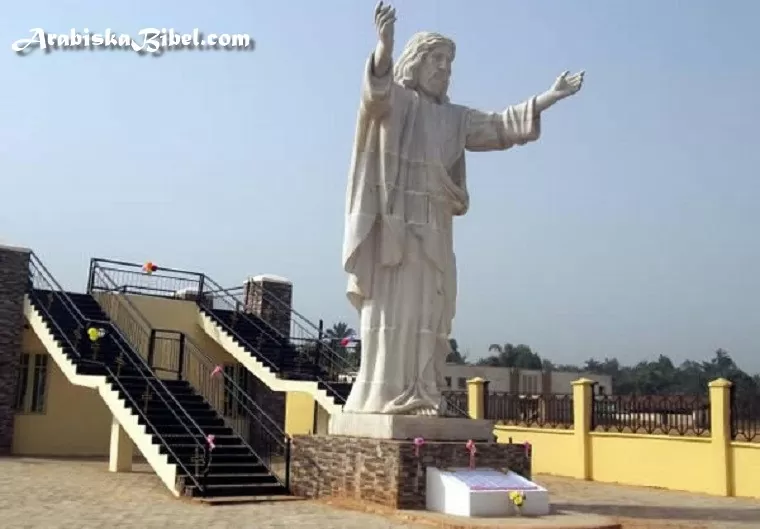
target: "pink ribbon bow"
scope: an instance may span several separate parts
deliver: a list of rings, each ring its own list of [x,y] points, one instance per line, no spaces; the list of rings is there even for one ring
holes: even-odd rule
[[[206,438],[207,443],[209,447],[209,449],[213,451],[216,447],[215,442],[214,444],[215,438],[216,437],[212,434],[208,434]]]
[[[466,448],[469,452],[469,465],[470,469],[475,469],[475,455],[477,451],[474,441],[470,439],[466,444]]]
[[[420,437],[416,437],[413,442],[415,447],[415,453],[416,457],[419,457],[420,453],[420,447],[422,447],[425,443],[425,442],[424,438]]]
[[[210,376],[213,377],[214,377],[220,373],[222,372],[222,367],[218,365],[217,365],[212,372]]]

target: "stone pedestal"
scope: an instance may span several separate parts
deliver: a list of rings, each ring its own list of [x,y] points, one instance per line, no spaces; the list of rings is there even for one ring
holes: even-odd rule
[[[30,250],[0,245],[0,455],[10,455],[12,445],[15,410],[23,332],[24,318],[23,306],[24,298],[29,282]]]
[[[373,502],[396,509],[426,509],[426,472],[428,467],[443,468],[468,466],[470,457],[464,441],[448,442],[429,440],[419,449],[419,456],[412,441],[342,436],[294,436],[291,451],[291,483],[294,494],[310,498],[329,497],[341,497]],[[531,475],[530,459],[523,445],[480,442],[476,444],[475,467],[489,467],[501,470],[511,470],[529,479]]]
[[[369,437],[379,439],[412,440],[418,437],[443,441],[465,441],[470,440],[491,442],[494,438],[492,421],[463,418],[432,417],[401,415],[339,413],[331,417],[329,427],[329,434],[354,437]]]
[[[272,275],[260,275],[248,279],[245,284],[244,299],[245,311],[255,314],[278,330],[284,337],[290,337],[291,325],[292,292],[293,288],[292,282],[285,278]]]

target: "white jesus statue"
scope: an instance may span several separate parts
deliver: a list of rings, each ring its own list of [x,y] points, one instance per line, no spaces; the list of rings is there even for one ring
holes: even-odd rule
[[[548,91],[498,113],[485,112],[450,103],[447,94],[456,44],[438,33],[419,33],[413,36],[394,65],[392,59],[394,37],[395,9],[380,2],[375,11],[375,23],[380,41],[366,64],[347,192],[343,263],[348,276],[347,296],[360,315],[361,366],[344,409],[344,413],[438,415],[441,411],[441,368],[450,352],[449,338],[455,311],[457,284],[452,231],[453,216],[464,215],[469,207],[464,152],[504,150],[539,139],[542,111],[580,90],[584,73],[560,75]]]

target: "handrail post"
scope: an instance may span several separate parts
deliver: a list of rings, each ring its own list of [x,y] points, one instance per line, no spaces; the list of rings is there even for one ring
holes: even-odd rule
[[[180,332],[179,339],[179,349],[178,364],[177,379],[182,381],[183,377],[183,373],[185,350],[185,334]]]
[[[488,419],[491,417],[489,407],[489,400],[490,402],[489,394],[490,380],[484,380],[483,385],[483,408],[484,418]]]
[[[156,333],[155,329],[151,329],[149,337],[148,351],[147,356],[147,361],[148,365],[152,370],[154,367],[153,363],[154,357],[156,337]]]
[[[316,346],[315,357],[313,364],[315,374],[319,372],[318,365],[323,355],[324,324],[324,320],[320,318],[318,326],[318,338]]]
[[[200,274],[198,290],[197,304],[203,305],[203,295],[205,287],[205,274]]]
[[[291,452],[291,438],[286,436],[285,451],[285,483],[284,483],[286,491],[290,492],[290,474]]]
[[[91,258],[88,272],[87,293],[91,293],[94,285],[94,270],[96,265],[95,262],[95,258]]]

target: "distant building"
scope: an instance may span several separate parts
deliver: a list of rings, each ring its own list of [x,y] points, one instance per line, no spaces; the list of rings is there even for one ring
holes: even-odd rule
[[[596,382],[595,394],[613,394],[612,377],[607,375],[561,371],[551,371],[529,370],[514,368],[467,365],[445,364],[443,371],[446,386],[452,390],[464,390],[467,386],[466,381],[475,377],[479,377],[489,381],[489,391],[518,393],[527,395],[546,394],[572,394],[572,382],[580,378],[586,378]]]

